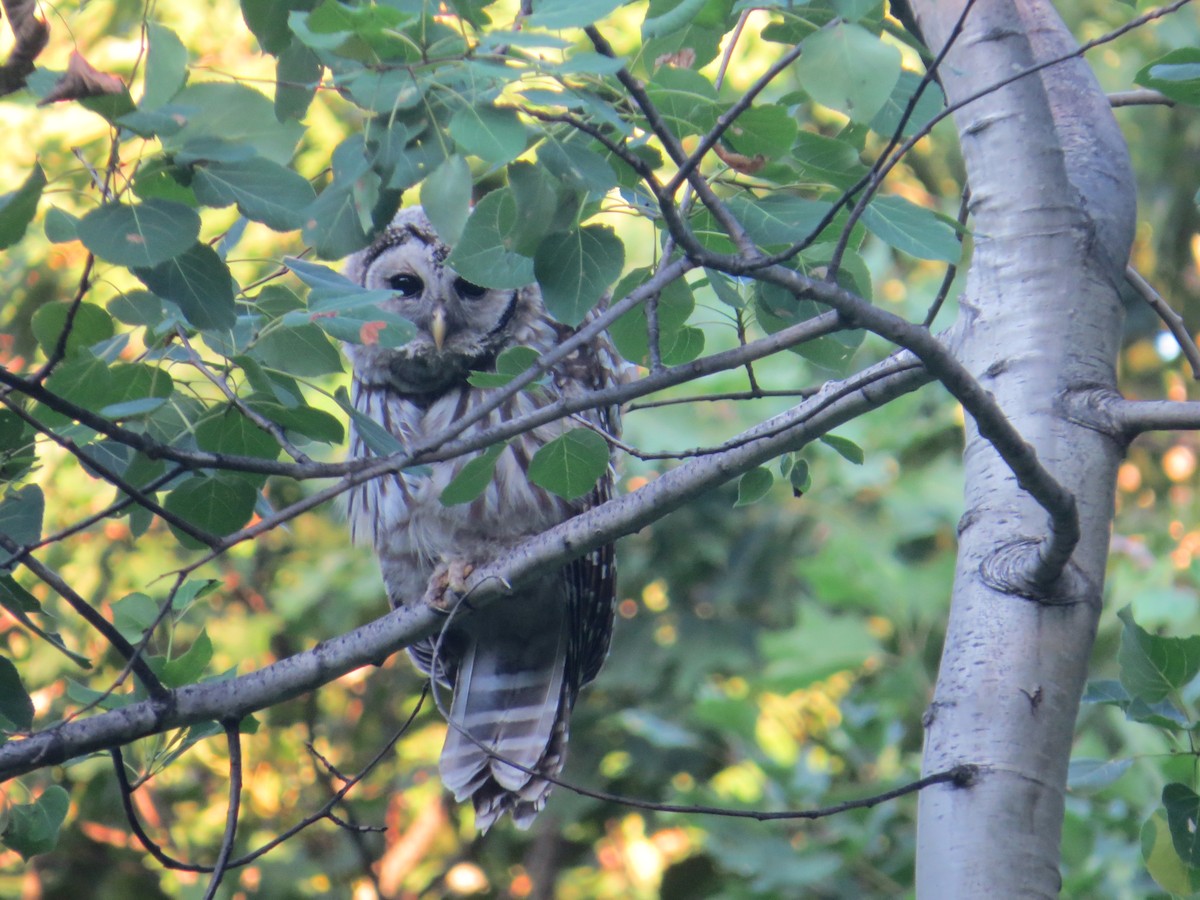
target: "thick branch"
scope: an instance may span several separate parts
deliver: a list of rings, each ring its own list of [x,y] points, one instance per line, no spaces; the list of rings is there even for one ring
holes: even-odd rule
[[[899,354],[843,382],[827,384],[818,395],[752,429],[748,436],[765,435],[731,451],[682,464],[634,493],[624,495],[524,542],[503,558],[477,570],[470,580],[472,606],[480,606],[505,594],[507,585],[514,585],[657,520],[689,500],[785,452],[793,451],[841,424],[927,383],[931,378],[909,354]],[[351,632],[246,675],[226,681],[196,684],[173,691],[163,700],[142,702],[82,720],[77,720],[0,746],[0,780],[165,731],[205,721],[236,719],[303,694],[364,665],[379,664],[396,651],[436,631],[444,620],[428,607],[404,607]]]

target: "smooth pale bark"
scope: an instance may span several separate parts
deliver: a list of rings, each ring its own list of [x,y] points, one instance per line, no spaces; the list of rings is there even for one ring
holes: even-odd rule
[[[1077,424],[1065,414],[1077,392],[1113,389],[1122,315],[1117,293],[1133,234],[1135,207],[1128,154],[1105,97],[1085,62],[1076,58],[1025,77],[969,104],[955,114],[970,184],[975,250],[961,305],[956,355],[994,396],[1049,470],[1077,497],[1082,535],[1067,573],[1047,596],[1018,590],[1031,543],[1046,536],[1047,515],[1019,487],[996,453],[968,422],[965,456],[966,496],[950,619],[936,692],[926,717],[925,773],[969,762],[981,767],[979,782],[966,789],[938,786],[922,793],[919,812],[917,896],[924,898],[1056,897],[1060,888],[1059,851],[1066,777],[1074,726],[1098,618],[1113,506],[1115,472],[1124,446],[1120,435]],[[1041,62],[1070,53],[1076,46],[1048,0],[978,0],[939,74],[951,104]],[[964,8],[963,0],[915,0],[910,4],[933,51],[941,49]]]

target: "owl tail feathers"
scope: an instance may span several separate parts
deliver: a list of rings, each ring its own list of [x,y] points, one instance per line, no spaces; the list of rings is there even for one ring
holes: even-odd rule
[[[485,833],[504,813],[510,813],[517,828],[528,829],[546,801],[553,784],[523,769],[553,777],[561,771],[565,758],[568,707],[563,689],[565,656],[558,643],[542,644],[540,654],[537,647],[481,646],[474,642],[461,659],[450,716],[450,723],[439,766],[442,781],[460,803],[471,797],[476,811],[476,828]]]

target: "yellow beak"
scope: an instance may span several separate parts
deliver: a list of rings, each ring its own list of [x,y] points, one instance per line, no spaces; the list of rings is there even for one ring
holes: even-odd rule
[[[442,349],[446,334],[446,316],[444,308],[439,305],[434,310],[432,320],[430,326],[430,333],[435,344],[436,349],[440,352]]]

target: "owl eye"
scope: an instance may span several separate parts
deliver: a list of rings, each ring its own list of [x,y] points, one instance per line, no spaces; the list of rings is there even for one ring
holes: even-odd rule
[[[415,275],[408,273],[398,273],[386,277],[388,287],[405,297],[412,297],[420,294],[424,286],[422,279]]]
[[[470,282],[460,277],[454,283],[455,289],[459,295],[465,299],[479,299],[487,293],[488,289]]]

